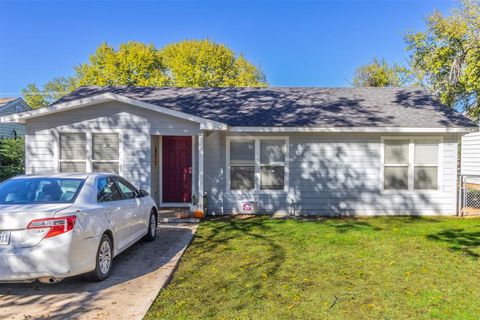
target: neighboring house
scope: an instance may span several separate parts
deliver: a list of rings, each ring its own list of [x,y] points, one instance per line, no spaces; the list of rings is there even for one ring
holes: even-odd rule
[[[0,116],[4,116],[12,114],[19,113],[26,111],[31,110],[31,109],[22,98],[0,98]],[[0,139],[9,138],[14,138],[21,137],[25,134],[25,129],[24,125],[20,124],[10,123],[0,123]]]
[[[460,114],[442,105],[427,92],[417,88],[165,88],[143,87],[81,87],[50,106],[17,115],[3,117],[1,121],[13,121],[26,124],[26,173],[85,171],[115,171],[133,181],[140,187],[150,190],[161,206],[187,206],[192,200],[207,192],[209,214],[224,214],[248,211],[252,204],[262,213],[337,215],[452,215],[456,213],[458,141],[464,133],[479,130],[476,125]]]

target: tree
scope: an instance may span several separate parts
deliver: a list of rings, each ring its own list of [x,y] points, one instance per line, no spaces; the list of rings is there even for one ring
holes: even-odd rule
[[[138,86],[164,86],[197,87],[259,86],[267,86],[265,77],[259,69],[245,59],[243,55],[236,56],[234,52],[225,46],[208,40],[188,40],[168,45],[161,49],[156,49],[153,45],[149,45],[138,42],[128,42],[120,45],[118,50],[106,43],[101,44],[93,55],[89,56],[89,62],[80,65],[75,68],[75,75],[67,78],[56,78],[46,84],[41,91],[35,84],[30,84],[23,92],[26,101],[34,108],[50,104],[75,88],[82,85],[93,85],[106,86],[115,85]]]
[[[33,84],[28,84],[26,88],[22,89],[22,94],[25,101],[30,107],[34,109],[40,107],[47,105],[48,103],[45,98],[36,85],[32,83]]]
[[[356,69],[355,75],[353,81],[354,86],[359,87],[390,87],[403,86],[408,82],[409,78],[407,69],[396,64],[390,65],[383,59],[380,61],[375,57],[372,62]]]
[[[449,106],[454,107],[461,111],[465,111],[472,119],[479,119],[480,113],[480,3],[477,1],[463,0],[459,9],[453,11],[452,15],[445,17],[437,11],[427,18],[427,29],[422,32],[409,33],[406,37],[407,47],[411,52],[411,62],[412,70],[419,83],[438,95],[443,103]]]
[[[115,85],[138,86],[165,86],[168,82],[168,78],[165,72],[160,53],[153,45],[149,45],[138,42],[128,42],[120,45],[118,50],[110,46],[106,43],[101,44],[93,55],[90,56],[89,62],[81,65],[75,68],[78,85],[88,85],[111,86]]]
[[[59,77],[52,80],[46,83],[41,91],[38,88],[35,84],[29,84],[26,88],[22,90],[23,97],[29,106],[35,109],[52,103],[73,90],[77,87],[77,79],[74,77]]]
[[[167,70],[169,77],[169,85],[181,87],[218,87],[241,86],[250,86],[261,87],[266,86],[265,77],[255,66],[250,63],[241,55],[237,58],[234,52],[222,44],[218,44],[207,40],[188,40],[165,46],[161,51],[162,60]]]
[[[2,139],[0,143],[0,181],[2,181],[16,175],[24,173],[24,139],[20,138],[21,139]]]

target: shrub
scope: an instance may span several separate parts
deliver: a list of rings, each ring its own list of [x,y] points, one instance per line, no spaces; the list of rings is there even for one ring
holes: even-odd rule
[[[24,173],[24,141],[23,137],[18,139],[4,139],[0,141],[0,181],[2,181],[16,175]]]

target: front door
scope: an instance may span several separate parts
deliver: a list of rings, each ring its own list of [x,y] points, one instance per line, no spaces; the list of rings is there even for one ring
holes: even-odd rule
[[[187,203],[191,202],[192,172],[192,136],[164,136],[162,143],[163,154],[162,167],[162,190],[162,202],[167,203]]]

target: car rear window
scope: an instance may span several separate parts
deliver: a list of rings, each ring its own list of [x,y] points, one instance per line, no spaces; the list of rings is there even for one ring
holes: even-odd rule
[[[12,179],[0,184],[0,204],[28,204],[51,203],[73,203],[84,183],[84,179],[60,178],[22,178],[18,179]]]

